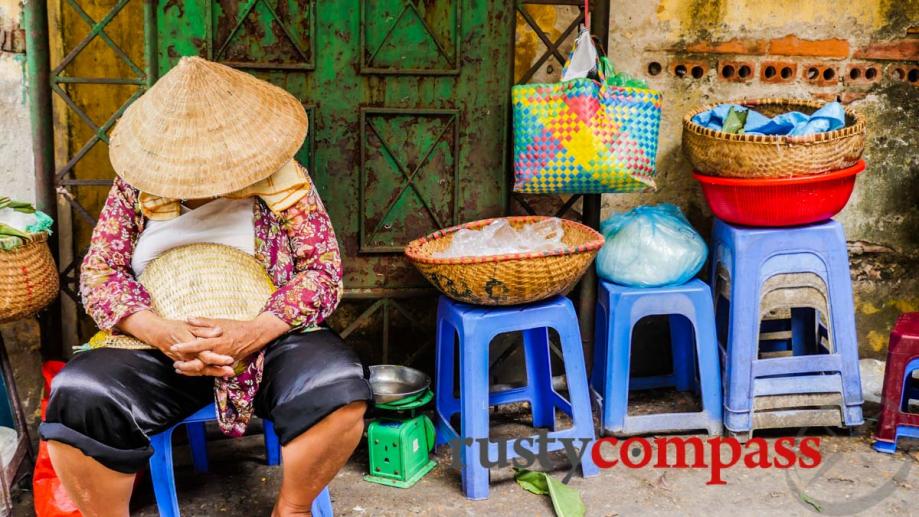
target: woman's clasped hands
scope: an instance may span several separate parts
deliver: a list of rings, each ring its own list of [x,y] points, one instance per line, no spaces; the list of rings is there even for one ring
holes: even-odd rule
[[[287,332],[291,327],[275,316],[267,312],[250,321],[203,318],[190,318],[186,321],[166,320],[148,309],[133,314],[123,319],[119,325],[120,329],[160,350],[173,361],[177,373],[189,376],[229,377],[235,374],[232,366],[239,361],[260,350],[273,340]]]

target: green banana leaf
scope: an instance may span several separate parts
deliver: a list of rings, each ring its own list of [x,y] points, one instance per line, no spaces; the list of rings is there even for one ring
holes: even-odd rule
[[[548,495],[549,493],[548,483],[544,472],[531,471],[526,469],[516,468],[515,479],[519,485],[529,492],[538,495]]]
[[[20,246],[31,240],[31,235],[6,224],[0,222],[0,250],[8,251]]]
[[[744,128],[748,113],[747,111],[735,111],[733,107],[729,109],[729,110],[724,122],[722,130],[724,132],[734,134],[744,134]]]
[[[584,517],[586,508],[579,492],[544,472],[531,471],[526,469],[516,468],[515,479],[519,485],[529,492],[539,495],[549,495],[557,517]]]
[[[0,196],[0,209],[7,208],[23,213],[31,213],[35,212],[34,206],[26,202],[13,200],[8,197]]]

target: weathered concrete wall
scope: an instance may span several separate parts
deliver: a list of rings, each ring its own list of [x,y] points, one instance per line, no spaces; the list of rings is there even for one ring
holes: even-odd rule
[[[18,0],[0,0],[0,195],[34,202],[34,171],[27,94],[24,78],[25,70],[25,37],[21,25],[22,8]],[[16,382],[30,425],[37,425],[38,407],[41,396],[42,384],[40,373],[39,338],[37,321],[30,320],[0,325],[14,371]],[[33,427],[30,432],[33,439],[37,436]]]
[[[859,178],[852,200],[838,219],[845,225],[850,242],[862,348],[866,355],[878,355],[884,350],[890,325],[898,312],[919,309],[919,283],[915,274],[919,245],[919,155],[915,152],[919,139],[919,2],[883,0],[808,0],[776,0],[765,2],[754,0],[661,0],[654,2],[616,2],[610,21],[610,55],[617,68],[647,80],[650,86],[665,92],[658,162],[658,192],[652,194],[604,196],[604,215],[640,204],[671,202],[678,204],[704,233],[710,225],[710,213],[681,150],[681,120],[686,111],[704,104],[733,99],[767,97],[811,97],[849,102],[868,117],[869,136],[865,156],[869,170]],[[569,10],[530,5],[530,13],[555,39],[573,16]],[[542,53],[542,45],[527,28],[518,29],[518,75]],[[558,76],[559,64],[550,58],[534,76],[534,81]],[[736,73],[725,78],[724,65],[732,65]],[[780,73],[787,66],[792,73],[786,80]],[[744,77],[737,72],[746,65]]]
[[[915,231],[919,218],[919,158],[916,153],[919,88],[917,61],[919,57],[919,3],[861,0],[846,2],[817,0],[812,2],[735,0],[704,2],[689,0],[662,0],[658,2],[632,2],[619,4],[610,18],[610,54],[617,67],[644,78],[665,95],[658,161],[658,192],[653,194],[604,196],[604,214],[645,203],[673,202],[681,206],[703,231],[709,226],[711,216],[680,147],[682,114],[699,105],[729,99],[767,97],[793,97],[840,98],[865,114],[870,126],[865,157],[870,167],[860,180],[848,207],[839,217],[846,227],[851,248],[862,348],[866,356],[882,353],[890,325],[898,312],[919,309],[919,283],[916,278],[919,239]],[[571,13],[534,8],[534,18],[558,35]],[[539,42],[524,30],[518,33],[518,65],[534,62],[528,56],[539,54]],[[557,77],[557,64],[550,60],[533,78]],[[748,67],[749,74],[724,77],[723,66]],[[767,69],[778,72],[787,66],[794,72],[784,80],[779,72],[768,77]],[[818,76],[809,80],[810,69],[815,68]]]
[[[707,228],[710,214],[680,148],[681,117],[689,110],[701,104],[736,98],[793,97],[842,98],[867,116],[869,133],[865,156],[869,171],[860,177],[849,205],[839,218],[846,228],[852,252],[860,341],[864,356],[883,353],[890,325],[900,311],[919,310],[919,284],[915,275],[919,244],[919,155],[914,151],[919,143],[919,83],[917,79],[919,3],[869,0],[838,2],[830,0],[758,2],[754,0],[726,0],[710,2],[666,0],[659,2],[630,2],[615,10],[611,20],[611,56],[620,67],[649,79],[650,86],[664,90],[665,98],[659,157],[660,191],[654,195],[604,197],[607,211],[641,203],[669,201],[682,205],[694,222]],[[747,77],[725,77],[722,66],[733,62],[736,71],[746,64],[750,71]],[[778,74],[766,78],[767,67],[797,69],[786,81]],[[819,75],[809,79],[812,67]]]
[[[27,94],[24,79],[24,34],[21,28],[21,8],[19,0],[0,0],[0,194],[28,201],[34,201],[34,176]]]

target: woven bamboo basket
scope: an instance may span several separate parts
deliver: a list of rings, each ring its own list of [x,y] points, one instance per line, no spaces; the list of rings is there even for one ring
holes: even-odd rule
[[[53,301],[57,295],[59,287],[58,272],[47,243],[47,233],[34,233],[32,241],[10,250],[0,250],[0,323],[26,318],[33,315]]]
[[[404,252],[426,279],[447,296],[463,302],[481,305],[511,305],[532,302],[570,291],[590,265],[604,242],[603,236],[595,230],[574,221],[562,220],[564,232],[562,239],[565,247],[553,251],[476,257],[436,258],[432,255],[447,248],[458,230],[483,228],[496,219],[486,219],[448,228],[411,242]],[[504,218],[516,228],[548,218],[538,216]]]
[[[261,312],[275,288],[263,266],[253,257],[227,245],[199,243],[182,246],[168,251],[150,262],[138,279],[150,295],[153,308],[163,318],[183,321],[191,317],[203,317],[219,319],[248,320],[254,319]],[[135,349],[146,349],[152,347],[130,336],[111,334],[105,331],[101,331],[90,340],[90,348],[105,347]]]
[[[866,130],[866,123],[863,116],[846,106],[846,126],[838,130],[810,135],[791,137],[784,136],[731,134],[702,127],[692,121],[693,116],[714,108],[719,104],[711,104],[692,111],[683,118],[683,151],[696,170],[703,174],[728,177],[771,178],[812,175],[850,167],[860,159],[864,149]],[[809,114],[820,108],[823,102],[800,99],[759,99],[733,102],[754,109],[769,118],[793,110]]]

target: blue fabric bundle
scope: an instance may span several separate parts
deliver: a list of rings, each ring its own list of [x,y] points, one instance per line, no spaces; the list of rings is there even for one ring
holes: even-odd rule
[[[747,112],[747,117],[744,126],[744,134],[765,135],[801,136],[830,131],[842,128],[845,124],[845,112],[840,102],[829,102],[809,116],[796,111],[785,113],[772,118],[767,117],[749,108],[734,104],[722,104],[711,110],[699,114],[691,118],[693,122],[709,129],[721,131],[724,123],[731,108],[736,112]]]

